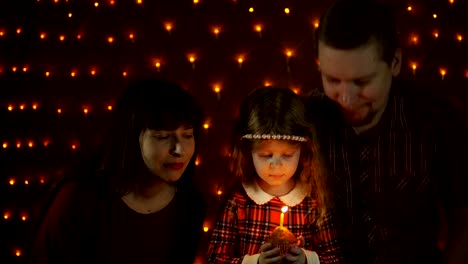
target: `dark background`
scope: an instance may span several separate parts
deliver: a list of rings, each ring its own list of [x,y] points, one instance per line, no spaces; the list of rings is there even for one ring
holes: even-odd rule
[[[34,226],[39,222],[33,211],[46,192],[58,178],[65,166],[92,153],[100,143],[115,99],[130,80],[141,77],[159,77],[177,81],[201,101],[207,114],[206,128],[201,143],[196,181],[204,190],[209,208],[200,256],[204,255],[220,200],[224,194],[223,184],[226,179],[226,161],[229,149],[228,138],[239,102],[253,88],[269,84],[289,87],[299,94],[305,94],[320,87],[320,77],[313,54],[313,40],[312,33],[321,13],[332,1],[281,0],[201,0],[197,3],[187,0],[143,0],[141,4],[134,0],[97,1],[77,0],[0,0],[0,263],[24,263],[29,251]],[[466,1],[430,0],[398,1],[388,1],[394,9],[397,17],[404,59],[402,70],[403,77],[415,79],[421,83],[421,93],[434,92],[451,100],[467,117],[468,81],[468,10]],[[262,26],[261,32],[254,31],[257,24]],[[170,32],[166,28],[166,23],[173,23]],[[195,57],[194,64],[189,61],[190,55]],[[219,34],[214,33],[214,27],[219,27]],[[292,52],[291,57],[286,56],[287,49]],[[447,72],[442,79],[441,68]],[[242,65],[238,61],[239,56],[243,57]],[[219,92],[213,91],[216,86],[220,88]],[[197,261],[205,263],[201,256]],[[414,62],[417,70],[411,69]]]

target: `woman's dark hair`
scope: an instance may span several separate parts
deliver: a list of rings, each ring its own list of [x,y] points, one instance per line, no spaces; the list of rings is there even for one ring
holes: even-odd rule
[[[142,158],[139,141],[140,134],[147,129],[164,130],[174,130],[181,126],[193,127],[196,143],[203,123],[203,112],[201,107],[193,96],[178,85],[167,81],[152,79],[144,79],[131,83],[118,100],[115,105],[104,153],[104,157],[101,169],[104,174],[110,177],[113,191],[124,194],[133,190],[141,181],[140,177],[145,174],[140,172],[147,169]],[[179,184],[186,182],[192,178],[196,153],[195,152],[187,168],[178,183]]]
[[[368,0],[338,0],[325,11],[321,17],[319,26],[315,31],[315,54],[318,55],[318,45],[319,41],[333,48],[345,50],[353,49],[366,44],[372,41],[376,41],[381,57],[388,65],[392,64],[396,50],[399,46],[395,20],[391,9],[387,6],[376,1]]]

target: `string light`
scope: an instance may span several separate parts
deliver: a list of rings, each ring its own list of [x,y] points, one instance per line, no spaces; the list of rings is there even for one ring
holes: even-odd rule
[[[290,9],[289,8],[285,8],[284,11],[287,15],[288,14],[290,13]]]
[[[319,20],[318,19],[314,19],[313,24],[313,25],[316,30],[319,26]]]
[[[217,193],[218,196],[222,195],[223,192],[220,190],[218,190]]]
[[[129,34],[129,39],[133,40],[134,38],[134,34],[132,33]]]
[[[412,6],[408,6],[407,9],[408,11],[412,11]]]
[[[64,41],[65,40],[65,36],[64,35],[60,35],[59,37],[60,41]]]
[[[46,38],[46,34],[45,33],[41,33],[40,36],[41,39],[45,39]]]
[[[161,63],[159,60],[156,60],[155,65],[156,69],[157,67],[158,73],[160,71]]]
[[[21,221],[26,221],[27,220],[27,216],[26,215],[22,215],[21,219],[23,220]]]
[[[8,220],[11,216],[9,212],[5,212],[3,218],[6,220]]]
[[[434,20],[435,19],[437,18],[437,14],[434,13],[433,16]]]
[[[27,180],[25,180],[25,185],[29,185],[29,181]]]
[[[112,0],[110,1],[110,5],[114,5],[116,3],[114,2],[116,1]]]
[[[108,37],[107,40],[109,43],[113,43],[114,42],[114,38],[112,37]]]
[[[221,90],[221,86],[219,84],[215,84],[213,88],[213,91],[218,94],[219,94]]]
[[[210,127],[209,123],[204,123],[203,126],[204,129],[209,129]]]
[[[21,28],[17,28],[17,31],[16,29],[17,34],[19,34],[23,31],[22,30]]]
[[[449,3],[452,4],[454,3],[454,0],[449,0]]]
[[[463,40],[463,36],[461,34],[457,34],[456,37],[459,42],[461,42]]]
[[[33,110],[36,110],[38,106],[35,102],[32,106]]]
[[[213,28],[213,32],[215,35],[216,39],[217,39],[219,34],[221,31],[219,27],[215,27]]]
[[[23,72],[25,72],[29,69],[27,67],[23,67]]]
[[[13,66],[15,67],[12,67],[12,71],[15,72],[16,72],[17,68],[18,67]]]
[[[88,114],[89,110],[89,109],[85,107],[84,109],[83,107],[83,111],[85,115]]]
[[[21,142],[18,141],[16,145],[17,148],[20,148],[21,146]]]
[[[13,184],[14,186],[16,182],[15,179],[10,179],[9,182],[9,184],[13,186]]]
[[[46,77],[49,77],[50,73],[51,72],[46,71],[48,72],[45,72]]]
[[[24,107],[23,103],[21,106],[20,104],[20,110],[24,110],[25,105]]]
[[[417,63],[416,62],[412,62],[411,61],[410,66],[413,72],[413,74],[414,76],[417,68]]]
[[[82,34],[78,34],[77,37],[78,40],[80,40],[82,36],[80,35]]]
[[[250,13],[253,13],[254,12],[254,8],[252,7],[250,7],[249,10]]]
[[[72,13],[69,13],[68,16],[70,19],[72,17]]]
[[[295,94],[299,95],[300,93],[300,89],[298,88],[293,88],[295,87],[291,88],[291,89]]]
[[[22,254],[21,250],[17,249],[15,251],[15,255],[18,257],[20,257]]]
[[[62,110],[61,109],[57,109],[57,113],[60,114],[62,113]]]
[[[264,80],[264,86],[267,87],[272,86],[272,83],[270,81],[266,80],[265,82]]]
[[[8,147],[8,143],[6,142],[4,142],[2,146],[3,146],[4,149]]]
[[[94,70],[90,70],[92,71],[90,72],[93,77],[96,73],[96,70],[92,69]]]
[[[415,45],[417,45],[419,40],[418,36],[414,34],[411,36],[411,37],[410,41]]]
[[[98,1],[97,3],[96,1],[94,4],[95,7],[98,7],[99,5]]]
[[[244,61],[244,56],[240,55],[237,57],[237,61],[239,65],[239,68],[241,68]]]
[[[447,73],[447,69],[442,67],[440,67],[439,70],[439,72],[441,76],[442,80],[444,80],[445,76]]]
[[[190,63],[192,64],[192,68],[195,69],[195,65],[196,57],[194,54],[190,54],[187,56]]]
[[[167,21],[164,25],[166,30],[167,30],[169,34],[170,34],[173,28],[173,27],[172,23],[168,22]]]
[[[136,0],[137,4],[142,4],[144,2],[141,0],[137,0],[137,2]]]
[[[74,144],[72,144],[71,148],[73,149],[71,150],[76,150],[77,146]]]
[[[109,111],[112,111],[113,108],[112,105],[108,105],[107,108]]]
[[[45,141],[43,143],[44,147],[46,147],[51,143],[47,140],[43,140]]]
[[[259,33],[259,36],[261,39],[262,35],[262,29],[263,29],[261,24],[257,24],[254,26],[254,30]]]
[[[76,72],[74,71],[72,71],[70,75],[72,76],[70,77],[75,77],[76,76]]]
[[[193,0],[194,5],[195,4],[198,4],[199,2],[199,0]]]
[[[437,30],[434,30],[433,33],[434,38],[438,38],[439,36],[439,34]]]
[[[0,30],[0,36],[3,37],[5,33],[3,30]]]
[[[200,165],[200,160],[198,156],[195,160],[195,164],[196,166]]]
[[[127,72],[125,70],[123,73],[122,71],[122,76],[125,77],[127,77]]]
[[[31,141],[30,142],[29,140],[28,145],[31,149],[34,145],[35,144]]]
[[[203,227],[204,232],[208,232],[209,230],[210,229],[206,226]]]

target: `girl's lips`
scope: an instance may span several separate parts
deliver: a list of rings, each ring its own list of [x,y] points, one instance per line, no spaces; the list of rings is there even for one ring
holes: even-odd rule
[[[170,169],[179,170],[183,168],[184,167],[184,163],[180,162],[176,162],[178,163],[165,163],[164,166],[165,167]]]

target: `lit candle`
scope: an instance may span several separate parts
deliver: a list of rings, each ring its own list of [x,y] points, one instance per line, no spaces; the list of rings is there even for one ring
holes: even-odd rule
[[[281,212],[280,219],[280,227],[283,227],[284,217],[284,213],[287,212],[288,208],[288,206],[285,206],[281,208],[282,214]]]

